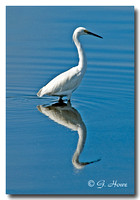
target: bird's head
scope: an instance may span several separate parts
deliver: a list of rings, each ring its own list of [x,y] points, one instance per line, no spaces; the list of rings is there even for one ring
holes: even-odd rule
[[[73,38],[78,37],[81,35],[92,35],[100,38],[104,38],[100,36],[87,30],[87,29],[83,27],[79,27],[77,28],[76,28],[73,34]]]

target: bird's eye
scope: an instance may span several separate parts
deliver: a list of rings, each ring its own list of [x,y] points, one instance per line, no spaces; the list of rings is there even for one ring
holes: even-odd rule
[[[88,31],[86,30],[83,31],[86,33],[88,33]]]

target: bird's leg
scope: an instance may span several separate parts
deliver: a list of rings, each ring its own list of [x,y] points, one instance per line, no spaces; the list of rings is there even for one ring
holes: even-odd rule
[[[71,107],[71,100],[70,102],[71,95],[68,95],[68,98],[67,105],[70,105]]]
[[[61,96],[60,97],[58,101],[61,105],[63,102],[63,100]]]
[[[67,106],[71,106],[71,103],[70,98],[67,102]]]

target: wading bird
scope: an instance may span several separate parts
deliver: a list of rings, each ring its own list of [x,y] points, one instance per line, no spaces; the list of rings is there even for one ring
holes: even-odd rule
[[[99,38],[103,38],[102,37],[87,30],[83,27],[79,27],[74,31],[73,36],[73,40],[77,48],[79,57],[79,61],[78,65],[64,72],[57,76],[48,83],[48,84],[41,88],[37,94],[37,96],[41,97],[44,95],[54,96],[58,96],[60,97],[59,102],[63,101],[62,100],[62,97],[67,96],[68,101],[70,102],[70,99],[73,91],[75,91],[80,84],[83,77],[85,73],[87,66],[87,62],[85,53],[83,48],[79,40],[79,37],[82,35],[91,35],[95,36]]]
[[[42,113],[47,116],[52,120],[58,124],[62,125],[73,131],[77,131],[77,132],[79,136],[76,149],[73,156],[72,161],[74,167],[78,169],[81,169],[87,165],[100,161],[102,159],[93,160],[95,161],[83,162],[79,161],[79,158],[84,148],[85,143],[86,139],[87,132],[86,127],[84,123],[80,114],[75,108],[71,107],[71,105],[63,103],[64,104],[55,103],[57,104],[55,104],[48,106],[45,107],[42,105],[37,106],[38,110]],[[63,158],[62,160],[60,155],[61,162],[63,163]]]

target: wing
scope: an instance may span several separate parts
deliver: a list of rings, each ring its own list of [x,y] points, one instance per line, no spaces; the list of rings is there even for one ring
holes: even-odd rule
[[[60,93],[65,93],[67,91],[72,90],[72,91],[76,89],[80,83],[81,81],[81,74],[78,70],[77,67],[74,67],[69,70],[59,75],[53,79],[45,86],[38,92],[38,96],[43,96],[44,94],[53,95]]]

